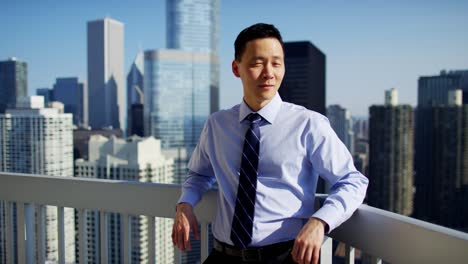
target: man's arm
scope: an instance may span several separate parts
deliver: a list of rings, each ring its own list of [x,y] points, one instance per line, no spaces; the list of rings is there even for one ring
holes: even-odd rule
[[[200,175],[192,171],[190,171],[187,179],[182,186],[182,194],[176,206],[176,213],[173,226],[172,237],[173,244],[184,252],[187,250],[191,250],[191,246],[189,236],[191,229],[196,240],[199,240],[198,222],[193,210],[195,206],[200,200],[203,194],[210,189],[212,185],[215,181],[214,177]]]
[[[172,236],[173,244],[175,245],[184,252],[188,249],[191,250],[189,236],[191,229],[194,233],[195,239],[199,240],[198,222],[192,208],[201,200],[203,194],[210,189],[215,180],[214,173],[209,157],[207,149],[210,137],[212,137],[210,130],[210,119],[208,119],[200,135],[199,141],[191,156],[188,166],[189,170],[186,181],[182,184],[182,194],[176,206],[176,213],[173,227]]]
[[[329,124],[328,119],[324,118],[319,120],[315,126],[315,130],[309,139],[312,144],[308,147],[310,160],[314,168],[319,174],[323,178],[332,185],[329,195],[320,209],[312,215],[312,216],[302,229],[297,237],[293,248],[292,255],[294,260],[299,263],[318,263],[319,251],[325,234],[332,230],[348,219],[352,214],[362,203],[364,199],[368,183],[368,179],[356,170],[351,155],[344,145],[339,139]]]

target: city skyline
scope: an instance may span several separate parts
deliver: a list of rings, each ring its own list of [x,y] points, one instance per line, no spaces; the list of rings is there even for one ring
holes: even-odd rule
[[[438,75],[441,70],[468,69],[468,35],[462,34],[463,26],[468,24],[468,19],[464,11],[468,9],[468,3],[460,1],[413,1],[409,4],[399,0],[388,3],[365,0],[355,3],[335,3],[295,1],[287,6],[279,2],[257,1],[253,3],[245,1],[237,2],[221,1],[220,44],[220,108],[227,108],[240,102],[242,91],[240,82],[232,75],[230,65],[233,55],[232,44],[239,31],[251,24],[258,22],[273,23],[281,30],[285,41],[310,41],[327,55],[327,72],[326,76],[327,96],[326,105],[339,104],[350,110],[352,115],[367,115],[369,105],[383,103],[381,95],[384,90],[394,87],[400,91],[400,101],[415,106],[417,95],[417,81],[420,76]],[[142,0],[131,4],[121,1],[111,5],[109,1],[92,2],[88,1],[78,2],[42,1],[3,2],[0,6],[0,22],[3,26],[0,31],[7,41],[0,42],[0,59],[5,60],[9,57],[15,57],[28,63],[28,79],[29,95],[35,94],[35,89],[52,86],[57,77],[76,77],[86,81],[86,22],[109,16],[126,24],[124,75],[128,73],[131,63],[139,50],[166,48],[165,38],[166,34],[165,1],[150,1]]]

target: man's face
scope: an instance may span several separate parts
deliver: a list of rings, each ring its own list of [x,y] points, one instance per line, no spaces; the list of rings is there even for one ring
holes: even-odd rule
[[[247,43],[243,54],[240,61],[233,60],[232,69],[235,76],[241,79],[243,86],[244,99],[253,110],[257,111],[271,101],[279,88],[285,74],[284,59],[284,53],[280,42],[275,38],[263,38],[250,41]]]

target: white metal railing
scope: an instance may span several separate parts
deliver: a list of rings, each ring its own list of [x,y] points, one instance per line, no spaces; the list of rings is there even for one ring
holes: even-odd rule
[[[97,210],[103,218],[106,212],[121,213],[124,217],[124,262],[130,264],[128,216],[133,215],[141,215],[148,216],[149,226],[154,226],[154,217],[173,218],[175,211],[175,204],[180,194],[180,186],[175,185],[60,177],[4,173],[0,173],[0,201],[7,201],[7,208],[16,203],[17,208],[17,219],[18,263],[27,263],[26,250],[30,242],[26,233],[24,207],[33,204],[39,207],[47,205],[57,206],[58,220],[59,260],[63,263],[64,250],[63,207],[77,208],[82,218],[85,209]],[[465,263],[468,258],[468,234],[368,206],[362,205],[350,219],[327,236],[322,247],[321,263],[331,263],[332,253],[332,238],[346,244],[346,263],[354,263],[354,247],[375,257],[373,263],[380,263],[382,259],[391,263]],[[217,191],[212,190],[207,193],[195,210],[201,225],[201,255],[203,261],[208,253],[208,235],[207,226],[214,217],[217,200]],[[7,215],[7,256],[10,261],[14,252],[11,244],[13,223]],[[154,261],[154,241],[148,241],[148,250],[151,261]],[[101,244],[101,263],[107,263],[105,248],[105,244]],[[40,242],[38,250],[40,259],[44,259],[42,246]],[[79,252],[84,252],[84,239],[80,239]],[[101,225],[101,236],[104,236],[105,224]],[[154,228],[150,228],[150,237],[154,237]],[[84,263],[84,257],[80,253],[80,263]],[[105,239],[101,239],[101,243],[105,243]],[[322,200],[324,195],[317,198]]]

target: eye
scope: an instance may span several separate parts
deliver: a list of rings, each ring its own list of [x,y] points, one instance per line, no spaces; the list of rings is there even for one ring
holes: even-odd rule
[[[251,66],[254,67],[259,67],[263,66],[263,63],[261,62],[255,62],[251,63]]]

